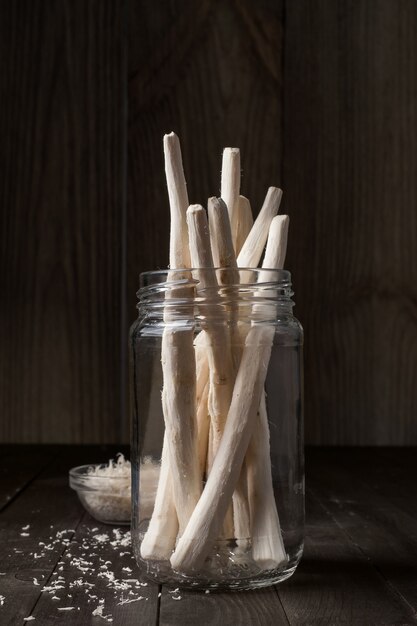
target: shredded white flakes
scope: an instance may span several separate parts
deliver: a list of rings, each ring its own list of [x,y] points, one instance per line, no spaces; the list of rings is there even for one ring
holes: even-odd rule
[[[36,619],[34,616],[29,616],[22,619],[25,621],[32,621]]]
[[[29,537],[30,535],[30,534],[26,532],[22,532],[21,531],[20,536],[25,537]]]
[[[111,458],[107,465],[94,465],[89,467],[86,474],[84,475],[83,480],[88,482],[89,490],[83,491],[82,496],[82,502],[91,513],[99,519],[109,522],[125,522],[130,520],[131,512],[131,466],[130,461],[126,460],[123,454],[118,453],[116,462]]]
[[[112,616],[110,614],[108,615],[104,615],[103,613],[104,609],[104,605],[102,604],[100,604],[92,613],[93,616],[97,616],[100,617],[108,622],[112,622],[113,620]]]
[[[102,617],[103,615],[103,611],[104,607],[103,605],[99,605],[92,613],[93,616],[98,616]]]
[[[168,590],[169,593],[172,594],[171,597],[172,600],[180,600],[182,596],[178,595],[175,596],[174,594],[178,594],[179,590],[179,588],[177,588],[173,590]]]
[[[3,606],[5,602],[5,596],[1,595],[0,596],[0,606]]]
[[[49,595],[55,604],[55,610],[62,612],[80,611],[80,606],[73,606],[76,600],[71,600],[74,588],[77,592],[77,596],[82,593],[86,599],[86,604],[91,606],[92,614],[109,623],[113,622],[113,616],[105,607],[104,592],[112,606],[128,604],[148,600],[141,589],[149,584],[136,579],[132,569],[131,535],[129,531],[115,528],[108,532],[101,532],[98,527],[89,528],[83,527],[81,539],[74,535],[74,530],[56,530],[46,540],[38,542],[37,548],[30,555],[35,559],[63,555],[57,563],[56,569],[46,584],[42,584],[41,577],[33,578],[33,584],[39,586],[42,592]],[[6,600],[0,595],[0,605]],[[177,593],[178,588],[171,593]]]
[[[145,599],[145,600],[149,599],[144,597],[145,596],[139,596],[136,598],[128,599],[124,599],[119,602],[118,605],[122,605],[131,603],[139,601]]]
[[[29,530],[30,528],[30,524],[25,525],[27,526],[22,527],[22,530],[25,531]]]

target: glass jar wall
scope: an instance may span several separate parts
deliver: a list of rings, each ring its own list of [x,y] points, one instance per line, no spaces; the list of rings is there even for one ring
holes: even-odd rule
[[[286,579],[294,572],[302,554],[304,513],[304,480],[302,414],[302,328],[292,313],[290,272],[278,270],[217,270],[219,288],[199,290],[202,269],[142,273],[139,294],[139,315],[130,332],[132,408],[132,537],[135,557],[143,576],[159,583],[170,583],[190,588],[219,589],[248,589],[266,586]]]

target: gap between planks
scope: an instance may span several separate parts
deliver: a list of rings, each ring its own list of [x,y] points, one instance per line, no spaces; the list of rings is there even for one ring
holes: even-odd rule
[[[20,454],[26,458],[28,454],[35,453],[35,459],[39,460],[34,462],[35,467],[23,469],[21,478],[6,474],[6,481],[11,483],[12,495],[5,491],[4,495],[0,494],[0,513],[13,503],[17,497],[21,496],[27,487],[52,465],[58,456],[58,452],[55,445],[50,447],[51,456],[49,456],[47,461],[42,462],[39,458],[39,447],[30,445],[20,447],[12,444],[0,445],[0,452],[3,463],[10,455],[9,464],[13,466],[14,471],[18,471],[21,459]]]

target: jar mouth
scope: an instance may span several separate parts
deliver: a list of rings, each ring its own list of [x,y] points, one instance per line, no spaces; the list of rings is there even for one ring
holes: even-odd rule
[[[169,310],[177,309],[182,314],[182,308],[191,304],[196,305],[202,310],[213,305],[224,305],[238,307],[242,305],[266,303],[274,303],[285,307],[292,306],[291,273],[287,270],[259,268],[195,268],[183,268],[172,270],[157,270],[140,274],[140,288],[137,294],[139,301],[138,307],[151,307],[154,311],[158,308]],[[213,270],[216,274],[217,281],[213,281]]]
[[[161,285],[165,283],[183,285],[197,285],[204,276],[209,274],[215,272],[219,286],[239,287],[243,285],[257,287],[261,285],[282,288],[291,287],[291,275],[288,270],[263,268],[181,268],[177,269],[167,269],[142,272],[139,276],[140,282],[140,291],[149,287]]]

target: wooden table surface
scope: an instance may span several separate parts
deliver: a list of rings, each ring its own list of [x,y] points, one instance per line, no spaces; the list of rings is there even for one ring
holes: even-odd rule
[[[304,557],[295,575],[280,586],[252,592],[216,593],[189,592],[138,583],[126,529],[99,524],[86,513],[68,484],[68,469],[78,464],[107,461],[117,451],[114,447],[92,446],[20,446],[2,445],[0,449],[0,625],[40,624],[98,625],[107,623],[126,626],[246,625],[317,624],[392,625],[417,624],[417,450],[412,448],[311,448],[306,450],[306,537]]]

